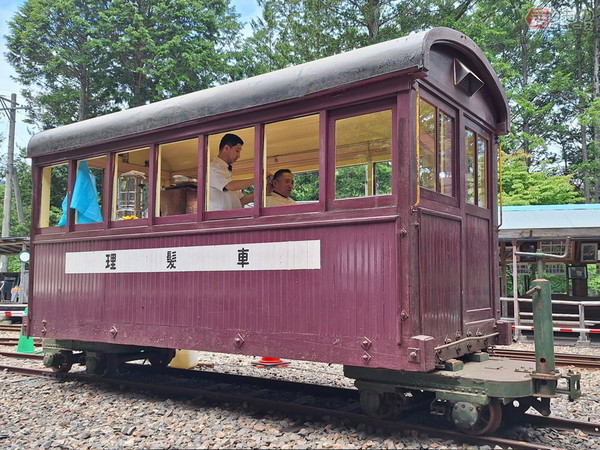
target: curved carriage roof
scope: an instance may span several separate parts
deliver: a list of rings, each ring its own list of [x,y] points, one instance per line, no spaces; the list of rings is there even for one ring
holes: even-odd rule
[[[406,73],[431,70],[429,56],[432,46],[440,44],[453,47],[468,57],[490,89],[497,108],[498,122],[506,124],[508,120],[508,106],[500,81],[480,48],[469,38],[457,31],[449,28],[435,28],[429,30],[269,73],[153,103],[40,132],[32,137],[28,145],[28,157],[34,157],[97,143],[107,142],[123,137],[152,131],[174,125],[235,111],[303,97],[368,79],[398,72]]]

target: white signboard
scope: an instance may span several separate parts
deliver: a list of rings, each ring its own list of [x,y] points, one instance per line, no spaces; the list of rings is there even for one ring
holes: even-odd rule
[[[99,273],[132,273],[177,272],[234,271],[283,270],[311,270],[320,269],[320,240],[311,240],[307,241],[296,241],[206,246],[157,248],[76,252],[66,252],[65,273],[70,274]]]

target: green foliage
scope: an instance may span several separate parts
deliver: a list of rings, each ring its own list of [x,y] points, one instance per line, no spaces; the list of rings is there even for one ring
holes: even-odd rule
[[[14,186],[12,190],[11,207],[10,232],[10,236],[15,236],[20,237],[25,236],[29,236],[30,232],[31,212],[32,206],[31,202],[32,192],[31,168],[25,158],[23,149],[20,154],[14,158],[14,164],[17,180],[19,184],[19,188],[24,216],[22,223],[18,219],[16,204],[15,200],[16,196]],[[5,189],[4,178],[0,187],[0,197],[3,203]],[[0,208],[0,221],[3,221],[3,209]],[[4,156],[0,164],[6,165],[5,160],[6,156]]]
[[[415,21],[411,14],[406,14],[408,8],[416,12],[415,2],[392,0],[289,0],[258,0],[258,4],[263,8],[262,16],[250,22],[254,33],[246,41],[244,63],[256,73],[262,73],[313,60],[356,48],[391,39],[413,31],[423,26],[423,22]],[[420,14],[430,13],[425,2],[416,2],[423,5]]]
[[[21,222],[18,217],[16,203],[16,191],[13,185],[11,201],[10,231],[9,236],[14,237],[25,237],[30,235],[30,230],[32,203],[31,202],[32,189],[31,168],[25,158],[24,148],[14,159],[14,166],[19,189],[24,217]],[[20,262],[17,256],[10,256],[8,259],[8,272],[20,272]],[[5,174],[3,171],[0,187],[0,204],[3,204],[5,189]],[[0,208],[0,222],[3,222],[3,208]],[[6,165],[6,156],[3,156],[0,165]]]
[[[598,270],[598,266],[594,265],[588,264],[587,269],[588,267],[588,295],[591,296],[600,297],[600,273]]]
[[[294,173],[294,188],[292,196],[296,201],[318,201],[319,197],[319,183],[318,172],[314,171],[315,172]]]
[[[336,168],[335,175],[335,186],[336,192],[335,197],[339,199],[361,197],[366,195],[367,171],[367,165],[357,165],[355,166],[342,167]]]
[[[17,74],[17,79],[25,88],[24,95],[31,106],[30,121],[46,128],[63,124],[201,89],[228,81],[235,75],[228,65],[236,54],[235,49],[242,44],[238,34],[241,27],[227,0],[93,0],[27,0],[9,24],[7,57]]]
[[[17,80],[26,87],[24,94],[32,109],[29,118],[45,127],[49,127],[85,118],[91,113],[99,114],[108,110],[98,93],[101,87],[93,82],[93,73],[98,70],[97,41],[92,37],[94,25],[98,12],[94,6],[76,0],[27,0],[9,24],[10,32],[6,37],[8,50],[7,57],[17,74]]]
[[[501,196],[504,206],[517,205],[542,205],[582,203],[583,199],[572,183],[572,175],[552,175],[550,170],[542,165],[540,170],[532,172],[528,169],[527,160],[529,155],[521,150],[510,155],[503,155]]]

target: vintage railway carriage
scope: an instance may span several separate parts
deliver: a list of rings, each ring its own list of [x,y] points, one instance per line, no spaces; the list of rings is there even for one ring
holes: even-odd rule
[[[437,28],[328,58],[42,132],[31,138],[28,150],[34,167],[34,203],[29,334],[48,339],[46,364],[65,371],[78,359],[98,373],[114,362],[146,356],[154,363],[167,363],[177,348],[339,363],[346,366],[349,375],[365,380],[362,370],[385,369],[394,373],[432,372],[443,363],[511,340],[506,326],[498,322],[498,284],[496,250],[496,137],[507,132],[509,112],[500,82],[481,50],[467,36],[447,28]],[[235,133],[245,141],[241,158],[232,166],[235,178],[254,177],[253,202],[241,209],[210,211],[210,166],[223,133]],[[265,207],[266,174],[287,167],[295,174],[295,206]],[[363,406],[381,414],[385,391],[364,389]]]

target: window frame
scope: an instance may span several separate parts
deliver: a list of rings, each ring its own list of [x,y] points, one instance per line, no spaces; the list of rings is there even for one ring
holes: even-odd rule
[[[262,183],[257,177],[257,171],[262,172],[263,163],[262,160],[262,144],[259,143],[262,139],[264,127],[262,123],[243,124],[234,126],[207,131],[203,134],[203,154],[204,162],[202,165],[204,170],[203,174],[202,183],[204,188],[202,201],[203,205],[202,214],[203,212],[202,221],[208,221],[218,219],[241,218],[249,218],[257,216],[259,210],[257,206],[257,191],[259,183],[262,187]],[[210,176],[209,174],[211,161],[209,160],[208,149],[208,140],[210,136],[227,133],[246,128],[253,129],[253,134],[254,152],[253,156],[254,162],[253,175],[255,180],[253,206],[227,210],[207,211],[207,196],[209,189]],[[258,148],[256,144],[260,144]]]
[[[110,187],[110,215],[106,218],[108,219],[110,228],[123,228],[144,226],[148,226],[154,224],[154,214],[156,197],[152,191],[154,186],[156,186],[156,177],[158,145],[155,141],[149,143],[125,147],[111,152],[112,167]],[[118,154],[133,151],[141,150],[148,147],[148,156],[149,160],[148,171],[148,203],[147,207],[149,212],[148,217],[129,220],[115,220],[112,215],[115,207],[113,194],[115,194],[114,187],[117,167],[116,160]]]
[[[201,153],[205,148],[203,141],[206,137],[202,134],[194,134],[180,137],[162,140],[156,142],[156,183],[151,190],[155,198],[154,203],[155,206],[152,215],[153,223],[158,224],[184,223],[199,222],[203,220],[203,215],[200,207],[204,208],[205,200],[199,196],[205,195],[205,191],[202,189],[205,184],[206,176],[203,170],[203,164],[205,159]],[[196,157],[197,169],[195,175],[197,180],[196,205],[197,213],[185,213],[161,216],[159,213],[160,210],[159,205],[161,194],[159,194],[161,177],[158,173],[159,163],[159,158],[161,158],[161,146],[185,141],[197,139],[197,150]]]
[[[71,159],[62,159],[41,164],[35,169],[32,175],[33,187],[38,186],[34,191],[34,195],[32,199],[32,204],[35,205],[32,216],[33,229],[35,230],[35,234],[57,234],[64,233],[69,231],[70,219],[69,214],[67,214],[67,223],[62,226],[55,225],[53,226],[41,226],[40,223],[42,207],[41,203],[43,195],[43,173],[45,169],[63,165],[67,165],[67,190],[65,194],[67,197],[67,202],[70,203],[71,193]],[[48,195],[51,195],[51,185],[50,183]],[[51,208],[49,203],[48,208]]]
[[[264,169],[261,173],[261,178],[262,185],[259,192],[255,184],[255,193],[259,194],[260,216],[267,216],[287,214],[294,214],[308,212],[313,212],[321,210],[323,203],[321,186],[323,182],[324,171],[322,166],[323,162],[323,136],[325,128],[324,122],[324,118],[327,114],[326,110],[312,110],[299,114],[295,114],[271,120],[265,120],[262,124],[263,133],[261,141],[260,154],[259,156]],[[318,166],[319,180],[319,198],[316,202],[310,203],[281,206],[274,206],[268,207],[263,204],[263,193],[265,189],[265,177],[263,174],[267,173],[268,168],[265,163],[268,156],[264,145],[265,139],[266,126],[273,123],[282,122],[298,118],[311,116],[313,115],[318,116],[319,132],[318,138],[319,142]],[[295,171],[291,169],[295,176]]]
[[[248,123],[238,114],[226,120],[221,118],[184,129],[165,130],[145,136],[126,138],[112,146],[101,144],[88,148],[78,149],[76,155],[66,161],[52,158],[43,158],[35,162],[36,176],[40,180],[44,167],[65,164],[69,166],[68,194],[70,202],[78,161],[103,156],[107,156],[107,165],[105,173],[102,211],[104,222],[75,225],[70,213],[65,227],[36,227],[36,234],[62,233],[76,231],[106,230],[135,227],[149,228],[154,225],[194,224],[215,227],[213,220],[250,218],[336,210],[360,209],[395,206],[401,189],[398,185],[400,157],[399,153],[400,117],[406,122],[404,109],[410,100],[410,91],[394,89],[386,92],[372,101],[366,93],[347,101],[310,102],[299,109],[286,106],[273,110],[261,117],[261,122]],[[265,207],[262,202],[262,194],[264,187],[265,159],[264,136],[266,124],[314,114],[318,115],[319,127],[319,198],[318,202],[278,207]],[[392,165],[391,178],[391,193],[344,199],[335,199],[335,120],[377,112],[385,110],[391,111],[391,139],[390,160]],[[252,127],[254,135],[254,206],[247,208],[218,211],[205,211],[209,163],[208,156],[208,138],[212,135]],[[197,214],[182,214],[160,217],[156,211],[159,198],[156,191],[159,184],[158,163],[160,145],[188,139],[198,139],[198,171]],[[117,154],[148,148],[148,217],[131,220],[113,220],[116,162]],[[40,211],[36,211],[35,223],[39,224]],[[40,201],[41,191],[36,191],[37,201]]]
[[[398,105],[396,93],[375,101],[348,106],[329,110],[327,116],[327,124],[326,135],[327,139],[325,155],[327,159],[325,183],[321,182],[321,188],[325,190],[326,206],[328,210],[358,209],[388,206],[395,206],[398,198],[398,159],[399,146]],[[336,150],[335,133],[337,120],[380,112],[387,110],[391,110],[391,146],[390,150],[392,167],[392,192],[388,194],[366,196],[340,199],[336,198],[336,173]]]
[[[83,161],[105,156],[106,158],[106,167],[104,171],[103,189],[102,194],[104,200],[101,206],[101,212],[103,217],[103,221],[99,222],[84,224],[75,224],[75,211],[70,211],[67,219],[67,223],[72,231],[106,229],[108,223],[110,219],[111,210],[109,209],[112,204],[111,198],[106,195],[112,193],[112,179],[112,172],[114,168],[114,156],[111,152],[97,155],[80,158],[74,158],[73,175],[73,183],[69,185],[70,189],[69,204],[70,202],[76,179],[79,163]]]
[[[436,189],[435,191],[421,185],[420,175],[421,167],[420,162],[415,153],[415,156],[418,176],[416,182],[422,199],[457,207],[462,201],[462,184],[458,181],[462,179],[463,174],[459,169],[463,146],[459,138],[460,123],[459,116],[459,109],[453,106],[434,95],[420,89],[415,101],[415,122],[420,123],[420,106],[418,102],[422,100],[435,108],[436,114],[435,122],[436,132],[435,148],[436,156]],[[452,196],[438,191],[439,181],[440,160],[440,155],[439,113],[441,112],[451,118],[453,123],[452,152]],[[420,138],[415,131],[415,145],[420,145],[418,142]]]
[[[493,143],[492,139],[493,133],[465,115],[462,125],[461,136],[463,141],[465,164],[463,174],[464,178],[462,198],[465,204],[478,210],[482,211],[490,209],[492,191],[491,190],[490,179],[492,175],[492,169]],[[473,184],[474,182],[474,202],[472,203],[467,200],[467,171],[468,157],[466,145],[466,131],[468,130],[473,133],[474,137],[475,157],[474,166],[475,170]],[[478,203],[479,195],[479,167],[478,150],[477,146],[479,137],[483,139],[487,142],[486,157],[486,173],[485,175],[486,205],[481,207]]]
[[[423,101],[435,108],[435,190],[430,189],[422,185],[420,176],[421,170],[421,162],[417,159],[417,164],[419,176],[417,180],[421,194],[425,197],[439,201],[443,198],[442,202],[458,205],[460,193],[458,179],[461,173],[456,169],[459,167],[460,151],[461,147],[457,136],[457,130],[459,129],[458,110],[436,97],[425,92],[421,91],[416,100],[417,104],[415,110],[416,121],[420,123],[420,115],[421,107],[418,102]],[[440,157],[440,112],[451,118],[453,124],[452,149],[452,195],[446,194],[440,191],[441,184],[439,175],[441,166]],[[417,144],[421,136],[416,135]]]

